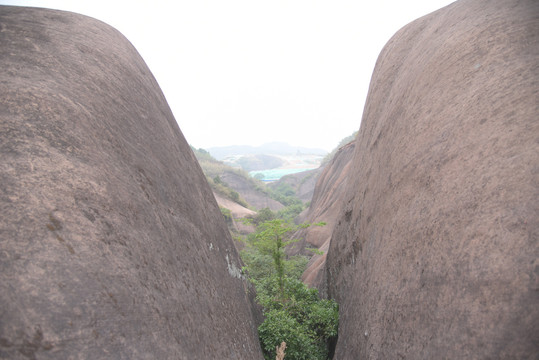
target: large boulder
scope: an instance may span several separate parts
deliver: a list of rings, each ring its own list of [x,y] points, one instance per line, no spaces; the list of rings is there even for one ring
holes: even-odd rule
[[[42,9],[0,7],[0,208],[0,359],[262,359],[246,285],[240,272],[240,261],[213,195],[193,154],[180,131],[157,83],[133,46],[116,30],[94,19],[69,13]]]
[[[347,197],[333,234],[327,260],[329,292],[340,303],[340,325],[335,357],[341,359],[492,359],[496,358],[533,359],[539,354],[539,125],[538,116],[539,2],[532,0],[462,0],[407,25],[390,40],[380,55],[373,75],[347,186]]]

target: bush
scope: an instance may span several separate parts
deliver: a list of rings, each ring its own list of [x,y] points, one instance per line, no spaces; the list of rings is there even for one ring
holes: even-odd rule
[[[286,359],[310,360],[315,359],[324,359],[323,351],[313,340],[309,335],[309,330],[305,325],[300,323],[285,310],[272,310],[265,313],[266,319],[258,330],[261,344],[267,360],[273,360],[273,356],[275,349],[275,344],[279,344],[286,339],[287,348],[286,353]]]
[[[300,278],[308,260],[303,256],[287,257],[284,251],[285,247],[297,240],[288,238],[290,234],[299,228],[310,226],[305,224],[297,226],[280,219],[275,219],[259,224],[256,233],[247,238],[247,247],[241,253],[247,275],[250,280],[255,286],[257,294],[257,302],[262,306],[265,319],[258,329],[260,341],[266,359],[273,359],[275,348],[284,341],[287,343],[286,360],[303,359],[315,360],[328,358],[329,344],[337,335],[338,323],[338,304],[332,300],[320,300],[317,289],[311,289],[301,282]]]
[[[233,221],[233,219],[232,214],[230,210],[222,207],[220,207],[221,212],[224,218],[227,225],[232,225]]]
[[[297,203],[288,206],[278,211],[278,216],[282,219],[293,221],[305,208],[305,206],[301,203]]]
[[[264,208],[260,210],[259,210],[257,214],[254,218],[253,220],[254,224],[258,226],[259,225],[265,222],[273,220],[276,218],[276,214],[268,208]]]
[[[264,322],[259,326],[259,337],[266,359],[272,359],[274,350],[283,340],[287,345],[286,359],[292,360],[297,359],[307,359],[312,360],[327,359],[329,352],[329,342],[337,336],[338,324],[338,306],[335,301],[319,299],[317,290],[309,288],[299,280],[285,277],[284,286],[284,297],[274,295],[279,293],[279,283],[274,275],[271,280],[258,282],[256,287],[257,293],[257,301],[262,305],[265,318]]]

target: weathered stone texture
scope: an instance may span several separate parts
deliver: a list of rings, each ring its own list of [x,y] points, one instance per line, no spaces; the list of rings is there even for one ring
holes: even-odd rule
[[[539,2],[530,0],[462,0],[405,26],[386,45],[376,65],[356,146],[347,189],[348,195],[332,238],[327,260],[329,292],[340,304],[340,327],[336,355],[337,359],[533,359],[539,354],[539,249],[539,95]]]
[[[196,160],[178,127],[159,87],[142,59],[128,41],[114,29],[93,19],[69,13],[42,9],[0,7],[0,359],[262,359],[244,280],[239,279],[239,259],[220,212]]]
[[[329,162],[324,167],[317,180],[310,206],[299,216],[298,221],[313,224],[325,221],[326,226],[312,226],[298,231],[293,237],[301,240],[297,243],[293,244],[289,250],[290,255],[300,253],[309,255],[313,253],[305,250],[309,247],[315,247],[323,253],[312,256],[302,277],[303,281],[308,285],[318,288],[321,295],[325,297],[327,288],[325,272],[325,265],[327,253],[330,243],[331,235],[339,217],[343,202],[347,194],[346,185],[350,172],[354,149],[354,143],[352,142],[340,148]]]

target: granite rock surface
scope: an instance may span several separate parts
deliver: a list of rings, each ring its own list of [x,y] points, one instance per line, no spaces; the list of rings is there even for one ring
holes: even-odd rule
[[[94,19],[66,12],[18,7],[0,7],[0,340],[0,358],[25,359],[262,359],[246,283],[241,275],[239,258],[213,195],[195,158],[180,130],[155,79],[134,47],[116,30]]]
[[[354,150],[354,141],[339,148],[332,159],[326,164],[318,177],[310,206],[296,220],[301,223],[315,224],[323,222],[325,226],[312,226],[298,230],[293,236],[300,241],[291,245],[288,251],[291,255],[300,254],[312,256],[302,277],[303,281],[309,286],[318,288],[320,293],[323,297],[327,297],[326,271],[326,258],[333,230],[338,220],[347,191],[346,185],[349,177]],[[307,248],[317,248],[322,254],[314,254]]]
[[[461,0],[404,26],[385,46],[376,64],[358,137],[342,210],[332,235],[327,261],[329,292],[340,303],[340,327],[335,359],[535,359],[539,353],[539,133],[539,65],[539,2],[528,0]]]

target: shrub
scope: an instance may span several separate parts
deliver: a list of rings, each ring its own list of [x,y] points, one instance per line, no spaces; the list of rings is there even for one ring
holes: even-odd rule
[[[308,360],[324,358],[321,350],[309,335],[309,330],[305,325],[298,322],[297,320],[284,310],[272,310],[265,313],[266,319],[258,330],[261,343],[266,359],[273,359],[273,353],[275,350],[275,344],[279,344],[286,339],[287,346],[286,359]]]
[[[301,203],[297,203],[288,206],[278,211],[278,216],[283,219],[293,221],[305,208],[305,206]]]
[[[286,360],[303,359],[315,360],[328,358],[328,343],[337,336],[338,322],[338,304],[332,300],[323,300],[319,298],[317,289],[311,289],[301,282],[300,277],[305,268],[307,259],[301,256],[287,257],[284,251],[285,247],[297,240],[288,237],[291,233],[301,227],[310,226],[305,224],[297,226],[280,219],[275,219],[259,224],[256,233],[247,238],[247,247],[241,253],[247,275],[250,280],[255,286],[257,294],[257,302],[262,306],[265,319],[259,328],[259,336],[265,359],[273,359],[275,348],[285,341],[287,346]]]
[[[221,212],[224,218],[227,225],[231,225],[233,223],[233,219],[232,214],[230,210],[222,207],[220,207]]]
[[[263,223],[268,221],[273,220],[276,218],[276,214],[268,208],[264,208],[260,210],[259,210],[257,214],[252,218],[252,222],[257,226]]]

